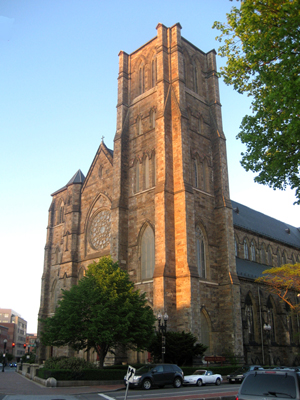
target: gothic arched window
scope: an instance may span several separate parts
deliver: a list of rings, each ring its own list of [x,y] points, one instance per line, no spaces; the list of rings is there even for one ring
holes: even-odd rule
[[[150,158],[146,157],[144,163],[144,183],[145,189],[148,189],[150,187],[149,172],[149,159]]]
[[[198,187],[198,164],[196,159],[195,158],[193,165],[194,163],[194,184],[197,189]]]
[[[248,261],[249,257],[249,251],[248,244],[246,239],[244,239],[244,259],[247,259]]]
[[[264,245],[261,246],[261,252],[260,250],[261,256],[261,262],[262,264],[266,264],[266,253]]]
[[[284,266],[287,262],[286,254],[284,251],[282,254],[282,263]]]
[[[194,92],[198,93],[198,71],[196,65],[193,66],[194,80]]]
[[[152,59],[151,66],[151,73],[152,87],[156,86],[157,78],[157,60],[156,56]]]
[[[144,67],[142,64],[139,69],[139,95],[143,93],[144,93]]]
[[[248,293],[245,300],[245,317],[247,324],[247,330],[249,342],[253,342],[255,340],[254,335],[254,319],[253,306],[251,298],[249,294],[250,293]]]
[[[271,266],[273,265],[272,258],[272,251],[270,245],[268,248],[268,265]]]
[[[139,162],[136,163],[136,169],[135,167],[136,173],[136,179],[135,186],[136,192],[139,192],[140,184],[140,177],[139,166]]]
[[[277,267],[280,267],[281,265],[281,257],[279,249],[277,251]]]
[[[141,243],[141,274],[142,280],[148,279],[152,279],[153,277],[155,262],[155,251],[154,234],[152,228],[148,225],[144,231],[142,236]]]
[[[196,256],[197,266],[198,272],[200,277],[205,278],[206,276],[206,262],[205,245],[204,236],[199,226],[197,226],[196,229]]]
[[[238,247],[236,237],[234,237],[234,241],[235,255],[237,258],[238,254]]]
[[[157,155],[153,154],[152,159],[152,186],[155,186],[156,184],[156,156]]]
[[[255,263],[256,259],[256,254],[254,242],[252,240],[251,245],[251,261],[254,261]]]
[[[267,302],[267,323],[271,326],[270,335],[271,342],[275,342],[276,334],[276,330],[275,317],[273,303],[271,299],[271,296],[269,296]]]
[[[64,204],[63,200],[60,204],[58,211],[57,218],[57,224],[60,224],[64,222]]]

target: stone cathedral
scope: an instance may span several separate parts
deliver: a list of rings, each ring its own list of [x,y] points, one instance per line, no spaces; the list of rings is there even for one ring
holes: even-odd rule
[[[146,292],[148,301],[155,313],[168,311],[168,330],[191,332],[208,347],[207,355],[235,355],[240,362],[298,364],[299,322],[281,301],[253,282],[265,269],[287,262],[299,262],[300,250],[300,230],[230,200],[225,137],[223,130],[215,50],[205,53],[181,36],[180,23],[169,28],[158,23],[156,36],[131,54],[120,51],[119,56],[117,123],[113,150],[108,149],[102,140],[86,176],[79,170],[66,185],[52,194],[48,223],[39,318],[53,315],[62,290],[75,285],[84,274],[89,264],[103,256],[110,255],[128,272],[137,289]],[[71,354],[69,349],[44,348],[40,346],[40,360],[54,355]],[[128,354],[128,361],[136,362],[136,354]],[[263,331],[266,324],[271,325],[271,332]],[[140,361],[148,360],[145,353]]]

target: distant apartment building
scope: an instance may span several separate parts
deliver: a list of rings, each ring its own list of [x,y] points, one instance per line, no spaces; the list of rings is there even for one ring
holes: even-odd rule
[[[4,327],[8,328],[7,340],[6,349],[7,352],[13,354],[16,359],[22,357],[25,353],[25,349],[24,344],[26,344],[27,326],[27,321],[22,318],[20,314],[11,309],[4,309],[0,308],[0,324]],[[13,347],[13,343],[16,345]],[[0,346],[3,347],[1,343]]]

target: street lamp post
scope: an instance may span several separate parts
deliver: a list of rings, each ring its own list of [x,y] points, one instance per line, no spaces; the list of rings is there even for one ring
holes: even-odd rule
[[[272,364],[271,359],[271,350],[270,346],[271,338],[271,329],[272,329],[270,324],[268,322],[266,325],[266,322],[263,326],[263,328],[266,334],[268,345],[269,361],[269,365],[271,365]]]
[[[5,355],[6,349],[7,339],[4,339],[4,349],[3,353],[2,368],[2,372],[5,372],[5,368],[4,370],[5,365],[5,361],[6,353]]]
[[[167,327],[168,315],[166,311],[163,317],[160,311],[157,316],[158,322],[158,331],[162,333],[162,363],[164,363],[165,346],[166,342],[165,334],[167,330]]]

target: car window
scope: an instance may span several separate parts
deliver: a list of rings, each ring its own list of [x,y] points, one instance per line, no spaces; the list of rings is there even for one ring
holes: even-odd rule
[[[140,368],[136,371],[136,374],[142,374],[150,371],[151,368],[153,368],[153,365],[148,365],[144,366]]]
[[[173,372],[174,370],[173,366],[171,365],[165,365],[163,366],[164,372]]]
[[[155,370],[157,371],[155,372],[163,372],[163,366],[161,365],[159,365],[154,368],[152,369]]]
[[[272,395],[278,397],[296,398],[296,383],[294,377],[286,374],[277,374],[252,374],[247,376],[241,388],[241,395],[254,395],[263,396]]]

